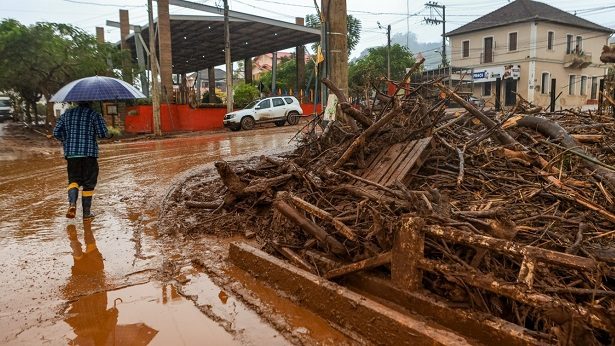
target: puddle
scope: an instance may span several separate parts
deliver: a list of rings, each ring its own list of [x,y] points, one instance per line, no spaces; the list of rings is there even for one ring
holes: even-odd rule
[[[211,320],[194,307],[193,302],[182,297],[171,284],[148,283],[117,290],[98,293],[83,297],[72,303],[66,312],[65,322],[72,330],[72,335],[67,335],[68,344],[91,345],[109,344],[118,345],[196,345],[201,344],[224,345],[241,345],[242,343],[217,323]]]

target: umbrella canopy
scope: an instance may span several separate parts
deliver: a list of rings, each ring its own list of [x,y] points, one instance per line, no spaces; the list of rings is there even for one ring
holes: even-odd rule
[[[89,101],[120,100],[143,98],[147,97],[131,85],[121,80],[115,78],[100,76],[88,77],[73,81],[63,87],[51,98],[51,102],[68,102]]]

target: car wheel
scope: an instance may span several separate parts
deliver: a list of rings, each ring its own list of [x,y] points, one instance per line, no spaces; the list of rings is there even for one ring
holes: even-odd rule
[[[244,130],[250,130],[254,128],[255,124],[255,120],[251,116],[247,116],[241,119],[241,128]]]
[[[294,125],[298,124],[299,120],[299,115],[297,112],[293,111],[289,113],[287,117],[287,120],[290,125]]]
[[[284,126],[286,122],[286,120],[281,120],[279,121],[275,121],[274,124],[279,127]]]

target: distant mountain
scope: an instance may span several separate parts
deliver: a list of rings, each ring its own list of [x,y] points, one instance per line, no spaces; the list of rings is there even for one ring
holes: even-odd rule
[[[408,49],[416,56],[419,52],[425,57],[425,66],[427,69],[436,68],[441,64],[441,56],[440,52],[441,46],[441,42],[430,42],[426,43],[418,42],[417,37],[415,33],[409,32],[411,33],[395,33],[391,39],[391,44],[399,44],[405,47],[408,42]],[[361,52],[358,58],[364,57],[368,52],[369,47]],[[408,35],[408,41],[406,38]]]

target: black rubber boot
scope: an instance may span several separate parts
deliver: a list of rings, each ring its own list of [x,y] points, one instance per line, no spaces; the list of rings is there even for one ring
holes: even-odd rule
[[[66,215],[67,218],[74,218],[76,214],[76,204],[78,196],[79,191],[78,188],[70,188],[68,191],[68,195],[69,207],[67,212]]]
[[[83,218],[84,220],[89,219],[93,219],[95,215],[91,212],[92,198],[91,196],[83,197],[82,195],[82,202]]]

